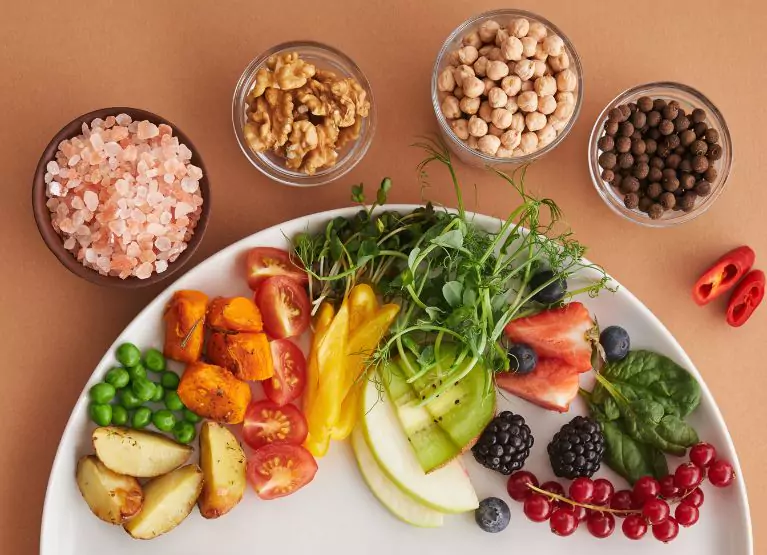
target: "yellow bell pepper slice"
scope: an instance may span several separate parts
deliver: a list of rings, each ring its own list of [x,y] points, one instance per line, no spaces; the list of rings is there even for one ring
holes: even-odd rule
[[[373,289],[368,284],[360,284],[353,287],[349,294],[349,304],[350,316],[349,329],[351,334],[373,317],[379,306],[377,298]]]
[[[331,323],[334,317],[334,307],[328,303],[322,303],[315,320],[314,333],[307,363],[306,379],[307,379],[304,391],[303,402],[304,412],[306,413],[309,407],[315,402],[318,389],[320,376],[317,355],[319,346],[324,338]],[[318,456],[322,456],[327,450],[328,445],[327,441],[316,443],[311,438],[307,438],[305,445],[312,453],[321,452]]]
[[[365,378],[363,377],[359,382],[354,384],[351,389],[342,402],[341,413],[338,421],[331,431],[331,439],[339,441],[346,439],[352,432],[357,422],[357,419],[360,412],[361,395],[365,385]]]

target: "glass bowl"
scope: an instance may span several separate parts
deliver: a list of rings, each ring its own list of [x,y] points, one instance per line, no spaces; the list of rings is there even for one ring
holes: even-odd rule
[[[723,192],[731,169],[732,161],[732,144],[729,130],[721,113],[710,100],[694,88],[676,82],[655,82],[637,86],[624,91],[611,101],[598,116],[591,133],[589,143],[589,165],[592,181],[598,193],[612,211],[635,223],[650,227],[666,227],[678,225],[693,220],[707,211]],[[626,208],[623,195],[615,188],[601,178],[602,170],[598,162],[600,151],[597,143],[604,133],[604,126],[610,110],[617,106],[635,101],[644,95],[653,99],[660,98],[668,101],[676,100],[688,115],[694,109],[699,108],[705,111],[707,124],[718,131],[723,155],[712,165],[717,171],[717,177],[711,183],[711,191],[709,195],[699,198],[691,211],[666,210],[661,218],[652,220],[647,213],[634,209]]]
[[[500,167],[529,163],[543,156],[558,146],[571,130],[580,112],[583,100],[583,71],[580,58],[571,41],[557,26],[541,16],[528,11],[513,9],[499,9],[477,15],[467,20],[455,29],[445,41],[436,59],[431,82],[432,103],[441,134],[450,149],[460,160],[469,165],[477,167],[491,166]],[[455,135],[441,109],[441,103],[446,93],[438,90],[438,76],[449,64],[449,54],[461,46],[463,37],[478,28],[487,20],[495,20],[505,27],[513,18],[525,18],[532,22],[540,23],[563,40],[564,48],[570,59],[570,68],[575,73],[576,79],[575,103],[572,115],[553,141],[540,149],[522,156],[503,157],[491,156],[472,148],[465,142]]]
[[[332,47],[314,42],[291,42],[278,45],[268,50],[253,60],[246,68],[239,80],[234,91],[232,107],[232,119],[236,138],[243,153],[256,168],[271,179],[286,185],[301,187],[309,187],[327,184],[343,176],[353,169],[365,155],[372,141],[376,126],[375,103],[370,85],[366,77],[360,69],[349,57]],[[252,149],[245,138],[244,126],[247,121],[247,95],[254,86],[257,71],[264,65],[270,56],[296,51],[302,59],[315,65],[319,69],[332,70],[340,76],[354,78],[366,92],[370,105],[369,115],[362,119],[359,137],[341,149],[335,165],[318,170],[315,174],[309,175],[285,167],[285,158],[273,152],[257,152]]]

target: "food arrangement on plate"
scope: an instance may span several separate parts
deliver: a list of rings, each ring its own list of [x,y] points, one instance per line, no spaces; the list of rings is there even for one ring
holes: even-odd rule
[[[525,185],[525,165],[511,172],[490,169],[519,200],[512,212],[497,222],[467,212],[451,153],[469,163],[527,162],[549,151],[566,136],[578,115],[583,96],[580,60],[569,40],[550,21],[519,10],[499,10],[470,19],[450,36],[437,60],[431,91],[444,140],[419,142],[427,158],[416,168],[423,182],[435,166],[448,170],[455,193],[456,210],[425,205],[403,209],[386,205],[392,182],[385,177],[371,199],[361,184],[351,187],[357,212],[346,211],[280,235],[283,241],[232,247],[215,256],[240,271],[224,290],[211,279],[172,287],[136,320],[155,319],[143,353],[126,332],[95,374],[86,393],[90,420],[88,452],[79,451],[73,479],[86,505],[99,520],[122,527],[133,539],[155,539],[172,531],[197,510],[205,520],[225,519],[240,506],[265,501],[304,495],[339,450],[355,460],[361,479],[381,506],[406,524],[435,529],[469,517],[479,532],[501,533],[522,513],[530,522],[547,522],[552,533],[569,537],[580,527],[599,540],[613,535],[619,524],[624,538],[671,541],[699,520],[706,488],[734,488],[745,501],[731,445],[713,445],[695,429],[696,411],[708,392],[673,352],[657,352],[629,335],[629,321],[603,326],[593,300],[615,294],[618,288],[603,268],[584,259],[586,247],[574,238],[554,200],[533,195]],[[52,226],[82,264],[110,277],[146,279],[165,270],[182,252],[207,204],[201,193],[202,169],[191,164],[192,151],[173,137],[173,128],[119,115],[82,126],[83,135],[64,140],[43,174]],[[370,85],[353,62],[335,50],[310,42],[278,46],[249,64],[234,92],[233,120],[240,147],[253,164],[276,181],[300,186],[315,185],[347,173],[366,152],[376,123]],[[729,171],[731,141],[719,113],[703,96],[704,109],[680,104],[676,97],[623,95],[600,117],[591,138],[592,176],[606,201],[620,191],[624,210],[641,209],[649,219],[674,223],[665,211],[679,208],[687,217],[706,208]],[[745,245],[723,256],[695,284],[692,297],[701,306],[732,290],[725,319],[733,327],[743,325],[763,300],[765,279]]]

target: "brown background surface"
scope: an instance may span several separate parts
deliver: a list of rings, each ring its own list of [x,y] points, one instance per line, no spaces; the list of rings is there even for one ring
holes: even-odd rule
[[[372,188],[385,174],[394,178],[393,202],[415,202],[421,200],[414,169],[422,154],[408,146],[417,135],[437,130],[428,90],[435,55],[450,31],[471,14],[504,5],[489,1],[431,1],[153,2],[23,2],[5,3],[0,24],[0,166],[3,170],[0,201],[0,335],[4,345],[0,376],[0,552],[17,555],[37,553],[40,518],[49,469],[69,412],[94,366],[117,334],[163,286],[131,292],[97,288],[67,272],[47,250],[36,231],[30,205],[31,180],[38,156],[52,135],[71,118],[97,108],[118,105],[141,107],[169,118],[193,138],[208,167],[215,202],[207,235],[189,268],[231,242],[286,219],[349,204],[349,184],[365,180]],[[763,428],[767,311],[764,307],[744,328],[735,331],[724,324],[724,300],[702,310],[690,301],[689,289],[701,270],[730,247],[747,242],[758,252],[758,263],[767,266],[767,238],[764,140],[767,121],[763,92],[767,89],[765,20],[767,9],[755,2],[672,2],[658,8],[649,3],[538,1],[517,5],[548,17],[567,33],[580,53],[585,70],[585,102],[579,120],[563,144],[528,171],[528,184],[558,201],[579,238],[590,247],[589,257],[602,264],[656,313],[695,360],[722,409],[739,452],[748,483],[758,554],[767,550],[767,482]],[[610,212],[595,193],[587,171],[586,145],[593,121],[604,105],[619,92],[638,83],[669,79],[700,88],[724,112],[735,143],[735,163],[726,192],[708,214],[677,229],[649,230],[624,222]],[[322,40],[347,52],[367,74],[375,93],[380,122],[371,150],[355,171],[340,182],[314,190],[291,189],[268,181],[247,162],[235,142],[230,117],[232,89],[250,59],[273,44],[296,39]],[[486,173],[461,170],[465,184],[477,183],[476,210],[501,216],[514,206],[516,198]],[[450,202],[448,183],[434,181],[429,197]]]

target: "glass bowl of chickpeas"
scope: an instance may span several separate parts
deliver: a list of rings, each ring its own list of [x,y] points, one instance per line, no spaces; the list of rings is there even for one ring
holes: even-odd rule
[[[589,141],[589,167],[593,183],[600,196],[611,210],[634,223],[650,227],[670,227],[693,220],[708,211],[724,190],[732,165],[732,143],[728,127],[721,113],[710,100],[694,88],[675,82],[654,82],[633,87],[621,93],[606,106],[595,122]]]
[[[579,114],[583,98],[582,65],[574,46],[559,28],[541,16],[523,10],[501,9],[480,14],[467,20],[452,32],[443,45],[437,57],[431,83],[432,103],[442,136],[450,149],[460,160],[469,165],[499,167],[529,163],[557,147],[570,131]]]

